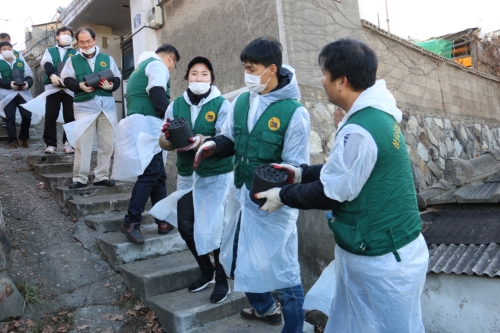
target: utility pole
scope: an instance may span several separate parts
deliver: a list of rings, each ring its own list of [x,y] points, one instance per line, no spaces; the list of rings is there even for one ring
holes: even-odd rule
[[[386,18],[387,25],[387,29],[389,33],[390,31],[390,27],[389,20],[388,9],[387,0],[385,0],[386,10],[386,14],[387,20]]]

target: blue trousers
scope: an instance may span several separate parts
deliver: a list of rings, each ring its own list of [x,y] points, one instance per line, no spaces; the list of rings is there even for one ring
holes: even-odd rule
[[[145,170],[143,174],[139,176],[134,186],[128,208],[128,213],[125,217],[124,222],[129,223],[140,223],[142,219],[142,214],[145,210],[145,208],[148,198],[151,198],[152,206],[167,196],[166,183],[167,176],[165,170],[165,166],[163,160],[162,151],[154,156],[152,160]],[[155,219],[156,223],[164,222],[159,220]]]
[[[283,318],[285,323],[281,333],[303,333],[303,328],[305,316],[305,312],[302,308],[304,301],[304,293],[302,284],[292,287],[275,290],[275,292],[282,307]],[[275,307],[275,300],[271,292],[264,293],[245,293],[252,307],[256,309],[257,314],[262,315],[268,315]]]

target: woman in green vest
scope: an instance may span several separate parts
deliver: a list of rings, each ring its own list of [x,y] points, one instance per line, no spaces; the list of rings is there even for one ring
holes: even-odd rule
[[[167,129],[171,119],[186,118],[189,122],[196,136],[191,138],[192,144],[187,147],[177,150],[177,164],[178,174],[177,191],[159,203],[150,211],[152,215],[161,220],[176,221],[179,232],[197,261],[201,271],[201,276],[188,287],[189,292],[196,292],[205,289],[210,283],[214,283],[214,271],[215,273],[215,288],[209,300],[213,303],[219,303],[225,300],[230,291],[224,270],[219,261],[220,246],[222,235],[225,201],[233,182],[233,157],[208,160],[202,163],[195,172],[193,168],[194,157],[197,149],[206,137],[219,135],[226,118],[230,103],[222,97],[217,87],[213,85],[215,78],[214,72],[211,62],[205,57],[197,56],[189,62],[185,78],[189,83],[189,88],[169,105],[166,115],[166,124],[164,128],[164,134],[160,139],[160,146],[166,150],[174,150],[169,140],[170,135]],[[176,200],[177,219],[173,219],[170,213],[158,215],[157,211],[165,208],[168,203],[172,204]],[[214,253],[215,267],[213,266],[209,255],[210,251]]]

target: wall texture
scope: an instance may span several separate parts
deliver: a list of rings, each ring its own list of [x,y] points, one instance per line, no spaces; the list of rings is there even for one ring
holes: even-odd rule
[[[172,96],[179,96],[187,87],[187,83],[183,78],[190,59],[198,55],[203,55],[209,58],[213,63],[216,79],[216,84],[223,93],[229,92],[244,87],[243,76],[244,70],[239,57],[242,50],[253,39],[262,36],[269,36],[278,37],[278,27],[275,0],[255,0],[233,1],[229,2],[225,0],[170,0],[164,6],[166,18],[164,27],[159,34],[159,44],[168,43],[173,45],[179,50],[181,58],[176,71],[172,73]]]
[[[426,282],[421,299],[422,303],[423,318],[427,333],[485,332],[500,332],[500,315],[497,310],[500,303],[496,295],[500,294],[500,285],[497,279],[488,277],[461,275],[428,273]]]

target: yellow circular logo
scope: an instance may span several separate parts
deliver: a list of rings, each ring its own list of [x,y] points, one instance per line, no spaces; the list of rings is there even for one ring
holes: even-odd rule
[[[269,120],[268,125],[269,129],[275,131],[279,129],[280,127],[280,122],[279,118],[275,117],[273,117]]]
[[[101,67],[106,67],[107,65],[107,63],[103,61],[101,61],[100,64]]]
[[[205,116],[205,120],[209,122],[211,122],[215,121],[216,117],[215,113],[212,111],[208,111]]]
[[[68,54],[68,57],[71,57],[75,54]]]
[[[18,68],[19,67],[22,67],[23,66],[22,63],[17,63]]]

